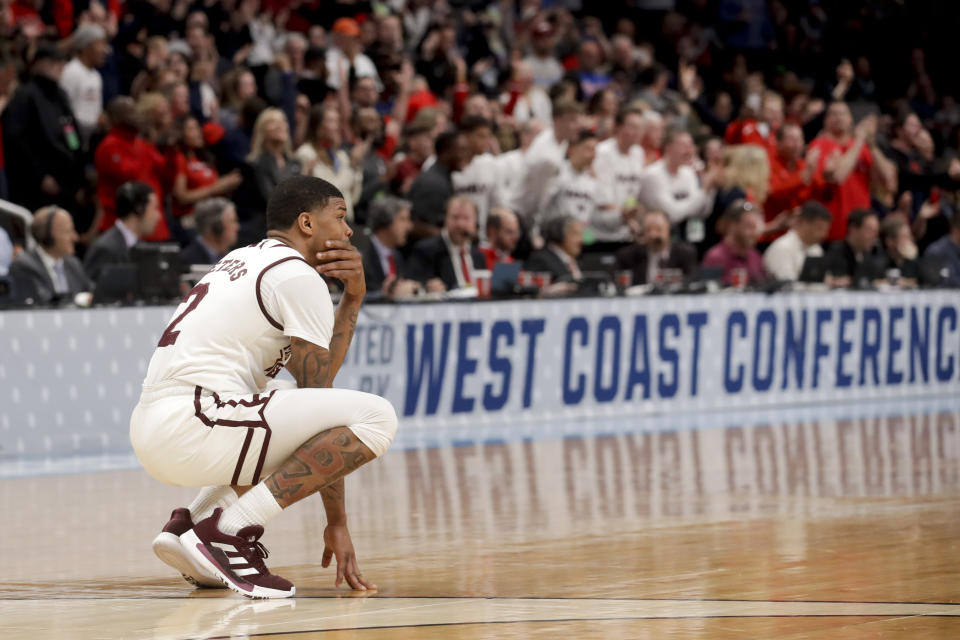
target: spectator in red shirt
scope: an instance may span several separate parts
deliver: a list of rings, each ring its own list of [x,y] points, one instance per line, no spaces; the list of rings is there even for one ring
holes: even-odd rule
[[[845,238],[848,216],[853,210],[861,208],[869,209],[871,205],[870,186],[875,182],[889,191],[896,192],[896,169],[877,148],[874,140],[877,128],[877,116],[867,116],[854,129],[850,108],[844,102],[833,102],[826,113],[824,131],[810,144],[810,151],[817,150],[819,154],[817,171],[822,172],[828,186],[819,197],[834,216],[828,240],[837,241]]]
[[[768,226],[785,212],[791,212],[821,192],[824,186],[822,175],[816,171],[821,150],[813,148],[805,159],[803,155],[805,145],[802,127],[794,124],[786,124],[777,131],[777,150],[770,155],[770,182],[768,195],[764,208],[765,218]],[[783,229],[778,232],[765,235],[760,241],[769,243],[786,231]]]
[[[242,182],[241,172],[236,169],[221,178],[214,164],[212,154],[207,150],[201,126],[195,116],[187,115],[179,119],[175,126],[175,132],[179,135],[178,148],[174,156],[173,201],[173,213],[176,218],[182,219],[192,215],[194,206],[197,202],[209,198],[227,195],[236,189]],[[190,228],[192,220],[181,220],[185,227]]]
[[[98,195],[103,211],[99,226],[101,232],[111,228],[116,220],[114,196],[118,188],[126,182],[141,181],[154,188],[158,202],[162,202],[160,184],[165,165],[165,159],[155,146],[139,135],[140,118],[137,107],[132,98],[121,96],[111,101],[107,108],[107,114],[112,127],[95,152],[94,163],[98,176]],[[167,240],[170,236],[166,222],[162,216],[147,240]]]
[[[509,209],[494,207],[489,211],[486,223],[486,232],[487,242],[480,245],[480,250],[485,256],[487,269],[492,270],[497,263],[510,263],[514,261],[512,254],[515,249],[520,238],[520,230],[519,221],[515,213]]]
[[[725,135],[726,143],[730,145],[747,144],[761,146],[772,154],[777,150],[777,132],[783,124],[784,116],[784,105],[782,97],[777,93],[769,91],[763,94],[759,118],[749,117],[737,119],[728,126]],[[757,99],[755,95],[750,97]]]
[[[755,285],[768,279],[761,256],[756,247],[763,225],[763,220],[760,210],[751,203],[741,200],[732,204],[724,214],[726,233],[723,240],[708,251],[703,260],[703,267],[717,267],[723,269],[722,281],[727,284],[737,284],[735,276],[736,271],[741,270],[746,277],[744,284]]]

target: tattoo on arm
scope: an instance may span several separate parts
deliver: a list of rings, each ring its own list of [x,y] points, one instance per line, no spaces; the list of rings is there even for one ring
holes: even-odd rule
[[[346,357],[347,350],[354,334],[358,318],[359,304],[354,304],[342,300],[337,310],[329,349],[325,349],[305,340],[295,337],[291,339],[291,356],[286,365],[294,377],[299,388],[331,388],[337,373]]]
[[[330,351],[335,354],[339,354],[342,351],[344,357],[354,335],[358,317],[359,307],[350,307],[341,302],[335,321],[334,331],[330,345]],[[344,358],[340,358],[341,365]]]
[[[329,351],[302,339],[294,338],[291,341],[291,356],[286,366],[295,377],[298,387],[302,388],[315,387],[331,387],[333,378],[330,374],[332,356]]]

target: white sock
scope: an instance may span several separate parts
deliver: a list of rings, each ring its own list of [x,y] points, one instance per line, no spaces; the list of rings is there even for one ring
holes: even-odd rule
[[[280,513],[282,508],[262,481],[238,499],[236,503],[223,511],[218,526],[219,530],[232,536],[245,527],[253,525],[264,525]]]
[[[229,486],[213,486],[209,487],[203,487],[188,508],[190,512],[192,521],[195,523],[210,516],[217,507],[219,507],[225,510],[236,502],[238,499],[236,492]]]

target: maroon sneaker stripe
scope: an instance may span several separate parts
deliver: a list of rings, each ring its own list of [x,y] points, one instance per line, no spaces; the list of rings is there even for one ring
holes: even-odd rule
[[[225,574],[236,587],[240,589],[248,592],[253,590],[253,585],[245,581],[240,580],[231,570],[223,566],[224,563],[218,561],[206,545],[202,543],[197,543],[197,548],[206,558]]]

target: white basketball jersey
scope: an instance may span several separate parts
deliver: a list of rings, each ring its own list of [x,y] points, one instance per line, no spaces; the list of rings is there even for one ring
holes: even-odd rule
[[[499,174],[496,156],[489,153],[474,156],[469,165],[460,172],[455,172],[451,175],[455,194],[465,196],[475,203],[477,210],[477,217],[478,233],[481,239],[486,239],[486,221],[491,208],[504,205],[505,199],[501,193],[502,185],[498,183]]]
[[[178,307],[162,335],[148,368],[144,386],[150,387],[172,381],[221,393],[261,393],[269,380],[276,376],[289,358],[291,337],[297,337],[328,349],[334,321],[333,305],[325,281],[303,258],[299,252],[279,241],[268,239],[255,245],[235,250],[226,256],[205,275]]]

